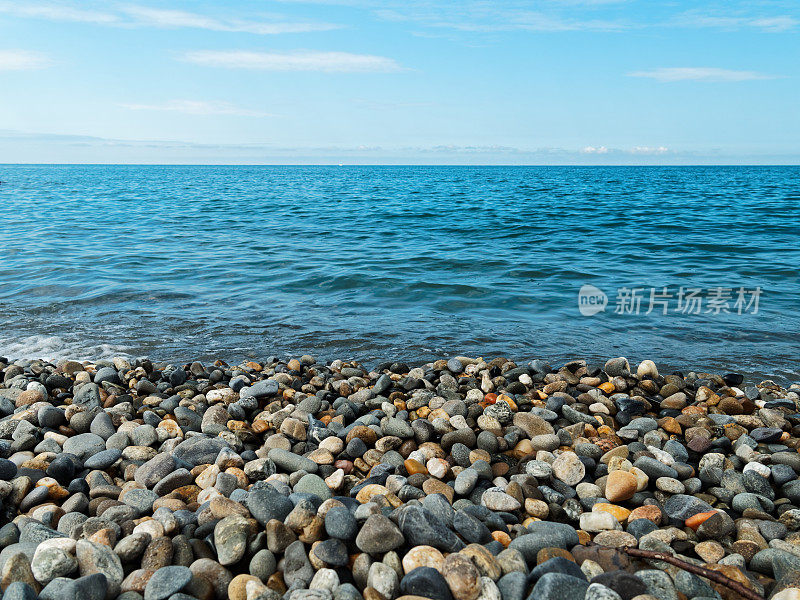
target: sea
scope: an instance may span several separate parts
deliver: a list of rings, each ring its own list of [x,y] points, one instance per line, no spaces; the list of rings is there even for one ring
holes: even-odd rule
[[[370,366],[393,359],[414,364],[458,355],[549,360],[553,366],[579,357],[598,364],[613,356],[654,360],[663,371],[740,372],[757,379],[800,381],[800,167],[569,167],[0,165],[0,357],[101,359],[120,355],[174,362],[257,359],[313,354],[318,360],[349,359]]]

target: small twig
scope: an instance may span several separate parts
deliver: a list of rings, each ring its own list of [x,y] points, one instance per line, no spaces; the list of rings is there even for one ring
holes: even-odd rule
[[[664,561],[687,571],[706,578],[716,583],[726,586],[748,600],[764,600],[762,596],[738,582],[726,576],[720,572],[697,566],[677,558],[671,555],[658,552],[625,547],[621,549],[630,556]]]

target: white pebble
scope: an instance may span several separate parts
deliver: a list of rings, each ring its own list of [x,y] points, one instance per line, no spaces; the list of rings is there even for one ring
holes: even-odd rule
[[[480,588],[480,592],[476,600],[502,600],[502,597],[498,587],[491,578],[484,576],[480,580],[481,585]]]
[[[765,478],[769,478],[771,471],[769,467],[761,463],[757,462],[750,462],[743,467],[743,472],[754,471]]]
[[[322,568],[315,574],[309,586],[309,589],[323,589],[332,592],[339,586],[340,582],[338,575],[334,570],[327,568]]]
[[[608,530],[622,530],[621,526],[617,519],[610,513],[603,511],[596,511],[598,512],[584,513],[580,515],[580,529],[590,533]]]

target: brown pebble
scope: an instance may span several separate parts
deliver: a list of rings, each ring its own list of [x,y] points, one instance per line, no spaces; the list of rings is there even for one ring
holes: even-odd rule
[[[459,553],[454,553],[446,557],[442,573],[455,600],[476,600],[480,593],[481,585],[479,572],[477,568],[468,557]]]
[[[537,565],[541,564],[552,558],[560,557],[573,562],[576,562],[571,552],[561,548],[553,547],[546,547],[548,548],[543,548],[538,552],[536,557]]]

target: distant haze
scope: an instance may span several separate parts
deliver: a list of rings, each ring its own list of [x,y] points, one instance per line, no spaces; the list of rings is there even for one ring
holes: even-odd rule
[[[693,2],[656,3],[643,0],[383,0],[233,0],[226,2],[175,0],[110,3],[96,1],[0,0],[0,163],[365,164],[800,164],[800,89],[797,57],[800,7],[797,3]]]

